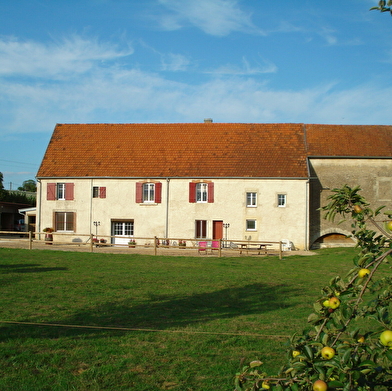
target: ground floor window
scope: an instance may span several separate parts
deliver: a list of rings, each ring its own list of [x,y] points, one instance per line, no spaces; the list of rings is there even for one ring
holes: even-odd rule
[[[55,212],[55,230],[58,231],[75,231],[75,213],[73,212]]]
[[[207,238],[207,221],[205,220],[196,220],[195,223],[195,237],[199,239],[203,239]]]
[[[256,231],[256,220],[246,220],[246,230],[249,231]]]

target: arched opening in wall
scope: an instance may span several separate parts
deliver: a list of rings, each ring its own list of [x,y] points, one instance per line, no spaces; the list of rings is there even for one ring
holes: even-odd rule
[[[353,239],[343,234],[339,233],[329,233],[320,237],[312,244],[311,249],[327,248],[334,247],[351,247],[355,245],[355,243]]]

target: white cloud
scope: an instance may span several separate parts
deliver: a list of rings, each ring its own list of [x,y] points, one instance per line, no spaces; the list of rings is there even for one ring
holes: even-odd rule
[[[262,64],[258,63],[253,67],[246,58],[247,57],[242,57],[242,65],[238,66],[230,64],[220,67],[212,71],[207,71],[206,73],[225,75],[253,75],[271,73],[277,73],[277,66],[270,61],[264,60]]]
[[[339,89],[339,83],[321,85],[295,90],[275,89],[269,86],[268,79],[259,77],[263,72],[276,72],[276,66],[267,62],[253,65],[244,56],[241,66],[221,68],[219,76],[210,75],[211,79],[196,83],[171,81],[164,76],[130,67],[120,67],[112,60],[120,57],[124,52],[109,49],[109,45],[87,44],[76,38],[63,45],[65,54],[56,46],[46,46],[32,42],[25,45],[18,43],[15,50],[5,50],[9,58],[13,52],[24,59],[34,52],[35,59],[30,70],[15,63],[14,73],[7,69],[1,59],[3,76],[0,80],[0,116],[2,120],[2,137],[10,133],[51,132],[56,123],[69,122],[196,122],[208,117],[224,122],[294,122],[376,124],[392,123],[392,114],[389,108],[389,98],[392,94],[392,88],[380,82],[363,84],[347,90]],[[163,67],[167,70],[179,71],[188,68],[189,60],[182,55],[162,54]],[[62,74],[70,73],[68,78],[59,77],[57,68],[64,58],[68,66],[63,65]],[[89,65],[82,65],[72,74],[73,66],[85,62]],[[27,83],[25,77],[18,79],[19,74],[30,77]],[[38,59],[39,51],[45,58]],[[10,47],[1,40],[3,47]],[[52,57],[57,58],[57,62],[51,61]],[[85,53],[80,47],[86,47]],[[45,59],[48,63],[45,69]]]
[[[251,20],[251,14],[241,10],[236,0],[157,0],[164,6],[173,13],[162,15],[160,19],[162,27],[168,30],[176,30],[187,24],[193,25],[210,35],[219,36],[225,36],[234,31],[248,32],[262,34],[262,31],[255,26]]]
[[[84,39],[78,36],[74,36],[59,42],[53,42],[49,44],[44,44],[31,41],[22,41],[8,37],[0,39],[0,75],[4,76],[17,75],[21,75],[30,77],[59,78],[66,76],[84,73],[92,69],[97,62],[102,62],[109,61],[132,54],[133,50],[130,47],[125,50],[120,50],[111,44],[97,42],[96,40]]]
[[[162,55],[161,60],[162,70],[167,71],[185,71],[188,67],[190,63],[190,59],[185,56],[180,54],[176,54],[170,53],[166,55]]]

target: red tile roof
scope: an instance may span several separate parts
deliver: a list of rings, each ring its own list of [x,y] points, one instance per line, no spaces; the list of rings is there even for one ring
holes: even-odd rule
[[[60,124],[56,126],[37,175],[38,178],[53,177],[197,177],[274,177],[291,178],[308,176],[306,159],[308,155],[316,156],[391,156],[392,127],[312,125],[294,124],[186,123],[188,124]]]
[[[309,156],[336,156],[359,157],[392,157],[392,126],[360,125],[308,125],[306,127],[306,136]]]

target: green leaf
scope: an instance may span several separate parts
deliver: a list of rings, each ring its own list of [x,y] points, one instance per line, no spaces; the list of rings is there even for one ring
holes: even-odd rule
[[[392,361],[392,351],[391,350],[387,350],[386,353],[387,358],[391,361]]]
[[[342,383],[338,381],[331,381],[327,383],[329,389],[330,388],[335,388],[344,387],[344,383]]]
[[[313,352],[311,348],[307,345],[305,345],[304,348],[304,352],[307,357],[309,360],[313,360]]]

